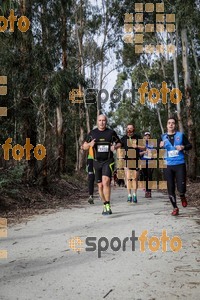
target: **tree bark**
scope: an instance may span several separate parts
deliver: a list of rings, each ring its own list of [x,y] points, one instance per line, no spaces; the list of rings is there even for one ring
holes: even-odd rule
[[[199,73],[200,75],[199,71],[200,73],[199,68],[198,59],[196,53],[195,47],[193,39],[191,39],[191,43],[193,55],[195,63],[196,71],[196,76],[198,84],[200,83],[200,77]]]
[[[197,178],[196,177],[197,167],[196,169],[197,164],[196,145],[196,137],[195,130],[192,113],[193,104],[192,100],[191,91],[192,93],[190,74],[188,59],[188,52],[187,54],[188,48],[187,30],[188,29],[184,28],[181,30],[182,50],[182,60],[183,68],[184,80],[185,94],[186,104],[187,120],[188,134],[188,138],[191,143],[193,148],[192,149],[188,158],[188,176],[193,179]]]
[[[100,72],[99,89],[100,91],[103,87],[103,79],[104,69],[104,65],[105,53],[104,55],[106,41],[108,32],[109,18],[108,10],[108,6],[109,4],[107,0],[102,2],[103,6],[103,10],[105,6],[105,13],[104,11],[105,19],[104,30],[103,37],[103,41],[101,47],[101,61]],[[97,118],[102,112],[102,108],[101,103],[98,102],[100,101],[98,98],[97,105]]]
[[[20,92],[21,103],[20,104],[21,116],[23,124],[22,134],[24,145],[26,141],[26,138],[30,138],[30,142],[35,148],[37,141],[37,133],[36,114],[34,110],[34,104],[31,96],[26,92],[32,90],[31,84],[33,75],[32,74],[31,58],[33,38],[31,28],[27,32],[22,34],[21,37],[20,43],[21,61],[20,65],[23,71],[24,69],[28,70],[27,79],[28,84],[23,86]],[[25,177],[27,181],[32,182],[37,180],[38,174],[37,164],[37,160],[34,156],[33,151],[31,151],[30,160],[28,160],[28,165],[26,171]],[[20,15],[26,15],[31,23],[32,17],[32,1],[20,0],[19,5],[20,3]]]
[[[162,134],[164,133],[164,129],[162,123],[160,112],[160,111],[157,105],[156,106],[156,112],[157,110],[158,119],[160,127]],[[148,82],[150,88],[152,88],[151,83],[149,79],[148,75],[142,65],[141,63],[142,68],[144,72],[144,74]]]
[[[63,138],[62,140],[63,134],[63,118],[62,114],[61,105],[60,105],[56,107],[56,129],[57,139],[57,143],[58,149],[57,147],[58,153],[58,160],[57,171],[57,175],[60,176],[60,172],[62,172],[62,168],[63,152]]]
[[[177,53],[174,53],[173,56],[174,75],[175,87],[179,89],[178,75],[177,60]],[[177,109],[177,114],[179,130],[182,132],[184,132],[182,120],[181,113],[181,107],[180,102],[176,105]],[[176,28],[176,38],[177,50],[178,48],[178,35],[177,31],[178,33],[178,28]],[[172,34],[170,34],[170,39],[172,44],[174,44]]]
[[[80,126],[79,139],[76,141],[77,145],[76,145],[78,153],[77,171],[79,171],[84,167],[85,163],[85,154],[84,152],[80,150],[80,147],[83,142],[84,138],[84,130],[83,121],[85,117],[86,121],[87,132],[91,131],[90,130],[90,124],[88,108],[85,101],[84,90],[84,89],[79,83],[79,89],[82,93],[83,94],[84,109],[83,109],[82,105],[79,106],[79,112]],[[75,19],[76,21],[76,33],[78,45],[79,53],[79,74],[82,75],[83,79],[85,79],[85,69],[83,55],[83,38],[84,30],[83,9],[83,2],[84,1],[80,0],[79,17],[76,15]],[[84,111],[85,108],[85,114]]]
[[[63,124],[62,103],[65,103],[64,102],[66,98],[66,94],[64,92],[61,96],[59,105],[56,108],[57,128],[56,132],[57,134],[57,149],[58,153],[57,172],[58,176],[65,171],[65,150],[63,134]],[[63,70],[67,70],[67,32],[66,25],[67,27],[66,8],[66,3],[63,1],[61,1],[61,21],[62,25],[61,30],[62,34],[61,38],[62,58],[62,66]]]

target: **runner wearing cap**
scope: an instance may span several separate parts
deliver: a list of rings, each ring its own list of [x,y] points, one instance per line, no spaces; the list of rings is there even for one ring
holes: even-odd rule
[[[151,135],[150,132],[145,132],[144,135],[145,147],[147,148],[143,151],[140,151],[141,160],[145,160],[147,162],[142,170],[145,182],[145,198],[151,198],[151,189],[148,185],[148,181],[152,181],[153,168],[149,167],[149,160],[152,160],[153,156],[152,150],[154,147],[150,141],[149,140],[151,139]]]
[[[125,181],[127,188],[128,195],[127,200],[127,202],[132,203],[137,203],[137,191],[138,187],[139,169],[138,165],[139,155],[139,151],[145,149],[145,147],[143,147],[139,146],[139,139],[141,139],[141,137],[139,134],[135,133],[135,129],[134,125],[130,124],[128,124],[126,129],[126,133],[121,139],[122,145],[122,149],[126,150],[125,151],[125,157],[124,155],[125,165],[124,169],[125,175]]]

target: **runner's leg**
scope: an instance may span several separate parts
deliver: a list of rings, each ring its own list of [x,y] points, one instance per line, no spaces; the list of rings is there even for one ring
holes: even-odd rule
[[[102,171],[102,175],[103,191],[105,199],[108,202],[110,202],[111,187],[110,182],[111,184],[111,180],[114,170],[114,161],[113,159],[108,161],[104,163],[103,162]]]
[[[180,195],[184,195],[186,192],[186,166],[185,164],[181,164],[181,165],[174,166],[176,167],[176,171],[175,176],[176,174],[177,189],[180,194]]]
[[[167,168],[164,168],[164,175],[165,179],[167,182],[167,186],[169,198],[173,207],[173,208],[177,208],[176,198],[175,191],[175,172],[173,167],[175,166],[167,166]]]
[[[111,190],[110,182],[111,182],[109,177],[103,175],[102,178],[103,193],[105,201],[110,202],[110,198]]]
[[[94,188],[94,184],[95,178],[93,166],[93,159],[89,159],[87,160],[87,164],[88,180],[88,184],[89,198],[88,202],[91,204],[94,204],[93,198]]]
[[[128,195],[127,200],[128,202],[132,202],[132,196],[131,191],[132,187],[132,183],[131,170],[130,171],[127,167],[125,168],[124,169],[126,181],[127,191]]]
[[[132,170],[133,172],[133,190],[134,188],[133,197],[133,202],[136,203],[137,203],[137,194],[138,184],[139,172],[138,167],[136,170]]]
[[[186,190],[186,166],[185,164],[181,164],[176,166],[176,179],[178,192],[180,193],[180,196],[182,204],[183,207],[187,207],[188,203],[187,204],[187,200],[185,196]]]
[[[103,162],[102,171],[102,175],[103,193],[105,198],[104,207],[106,214],[112,214],[110,203],[111,187],[111,181],[112,175],[114,171],[114,160],[112,159],[108,161],[104,163]]]
[[[103,191],[102,176],[102,164],[97,161],[95,161],[94,159],[93,164],[95,171],[95,181],[97,182],[98,186],[99,195],[102,201],[105,202],[105,199]]]

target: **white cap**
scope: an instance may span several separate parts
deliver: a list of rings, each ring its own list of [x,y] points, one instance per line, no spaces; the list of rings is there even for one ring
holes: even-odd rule
[[[145,131],[144,136],[147,135],[151,135],[150,132],[146,132]]]

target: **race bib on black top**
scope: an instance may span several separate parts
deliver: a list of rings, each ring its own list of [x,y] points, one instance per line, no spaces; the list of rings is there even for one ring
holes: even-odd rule
[[[109,145],[97,145],[97,152],[102,153],[109,152]]]

